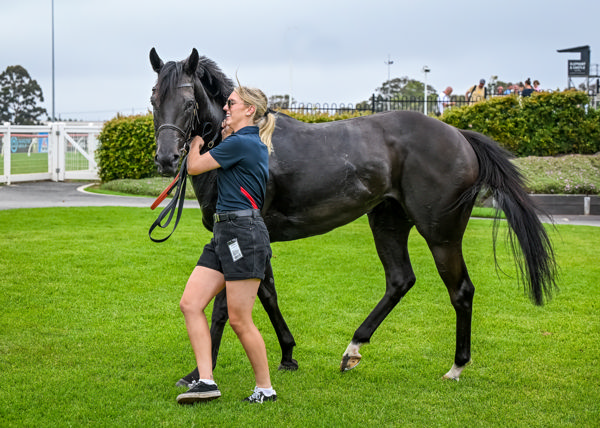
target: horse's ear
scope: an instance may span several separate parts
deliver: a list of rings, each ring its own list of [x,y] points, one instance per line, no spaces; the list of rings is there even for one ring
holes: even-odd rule
[[[199,60],[199,56],[198,51],[194,47],[191,54],[187,59],[184,64],[184,71],[188,74],[193,75],[196,71],[196,69],[198,65]]]
[[[162,68],[164,64],[163,62],[158,55],[155,49],[156,48],[152,48],[149,55],[151,64],[153,69],[156,73],[159,73]]]

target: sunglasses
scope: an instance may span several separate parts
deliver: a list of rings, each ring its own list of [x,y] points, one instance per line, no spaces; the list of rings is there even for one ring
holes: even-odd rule
[[[229,98],[226,102],[227,107],[228,107],[230,110],[233,105],[240,104],[240,103],[234,100],[230,99]],[[242,104],[246,104],[242,102]]]

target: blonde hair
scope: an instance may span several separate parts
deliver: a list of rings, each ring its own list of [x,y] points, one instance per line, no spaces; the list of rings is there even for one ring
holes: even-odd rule
[[[268,110],[268,99],[261,89],[246,87],[240,85],[233,90],[239,95],[241,99],[246,105],[250,105],[255,107],[255,111],[253,116],[254,124],[259,127],[259,135],[262,142],[267,146],[269,153],[272,153],[272,137],[275,127],[276,118],[274,113]]]

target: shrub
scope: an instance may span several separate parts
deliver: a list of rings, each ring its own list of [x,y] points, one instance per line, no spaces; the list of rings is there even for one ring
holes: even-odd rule
[[[127,116],[129,117],[118,116],[114,119],[106,122],[98,138],[100,143],[99,149],[95,152],[98,162],[100,179],[105,182],[117,179],[139,179],[157,175],[156,167],[153,160],[156,148],[154,136],[154,128],[152,115]]]
[[[363,116],[371,114],[371,111],[363,112],[349,112],[332,114],[316,111],[309,113],[302,113],[285,110],[282,110],[281,112],[293,118],[306,123],[319,123],[328,122],[347,119]]]
[[[482,103],[448,110],[441,118],[444,122],[462,129],[472,129],[491,137],[517,156],[553,156],[563,154],[592,154],[600,151],[600,111],[588,107],[589,99],[585,93],[576,91],[534,93],[531,97],[522,98],[514,95],[494,98]]]

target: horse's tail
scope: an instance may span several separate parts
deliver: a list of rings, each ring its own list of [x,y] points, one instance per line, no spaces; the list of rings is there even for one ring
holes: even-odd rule
[[[466,130],[459,130],[472,146],[479,161],[479,177],[470,194],[472,198],[483,188],[487,188],[491,191],[499,209],[504,212],[509,226],[509,242],[522,277],[531,299],[537,305],[541,305],[552,296],[552,292],[557,288],[555,279],[557,270],[554,254],[550,240],[543,225],[537,215],[537,209],[533,201],[524,189],[524,181],[521,173],[509,160],[510,154],[489,138],[479,133]],[[497,227],[498,216],[494,224],[494,254],[496,250]],[[517,251],[517,243],[514,238],[515,234],[522,252]]]

